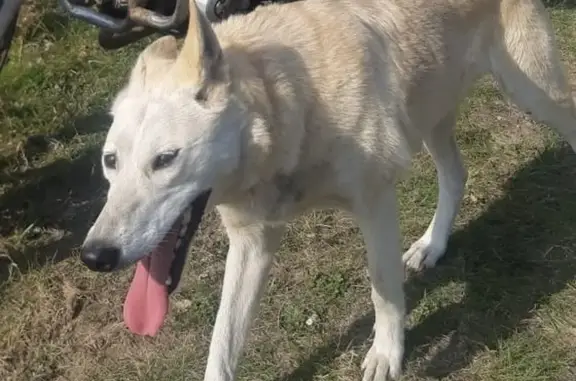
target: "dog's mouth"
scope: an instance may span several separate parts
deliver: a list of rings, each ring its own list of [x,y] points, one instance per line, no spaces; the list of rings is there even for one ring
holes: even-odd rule
[[[149,254],[138,262],[124,305],[124,320],[128,328],[135,334],[154,336],[159,330],[164,320],[168,310],[168,297],[177,287],[180,281],[188,250],[194,235],[197,230],[203,216],[210,193],[210,191],[205,191],[196,198],[177,220],[171,229],[157,247]]]

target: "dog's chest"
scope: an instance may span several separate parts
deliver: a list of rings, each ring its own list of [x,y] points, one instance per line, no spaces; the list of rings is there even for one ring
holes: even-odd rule
[[[305,171],[297,172],[293,174],[277,174],[269,182],[257,185],[250,191],[251,209],[260,215],[262,219],[270,221],[287,221],[312,208],[318,208],[330,206],[337,206],[343,203],[343,198],[339,195],[338,188],[334,183],[330,168],[322,166]]]

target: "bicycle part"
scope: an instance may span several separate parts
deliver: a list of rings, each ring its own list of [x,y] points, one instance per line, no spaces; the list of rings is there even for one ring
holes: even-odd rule
[[[167,16],[139,5],[139,0],[128,0],[128,17],[137,24],[146,26],[157,29],[161,31],[166,31],[180,26],[187,19],[188,15],[189,0],[177,0],[173,11],[171,15]]]
[[[253,1],[249,0],[196,0],[196,3],[201,12],[207,17],[209,21],[214,22],[220,21],[225,19],[232,14],[244,11],[249,9]],[[261,0],[256,2],[261,3]]]
[[[155,33],[156,32],[154,29],[146,27],[134,27],[133,29],[127,32],[112,32],[105,29],[101,29],[98,35],[98,41],[100,45],[103,49],[109,50],[113,50],[118,49]]]
[[[21,0],[0,0],[0,71],[7,62],[9,52],[16,28],[19,12],[21,5]]]
[[[60,4],[71,16],[96,26],[100,28],[99,43],[105,49],[117,49],[156,32],[180,36],[186,31],[187,24],[189,0],[57,0]],[[235,13],[245,13],[249,12],[259,5],[271,2],[290,2],[296,0],[195,0],[199,9],[212,22],[218,22]]]
[[[111,15],[109,9],[106,13],[93,8],[89,5],[78,4],[78,1],[68,0],[58,0],[59,4],[74,17],[89,23],[103,29],[118,33],[126,32],[136,25],[148,26],[161,31],[167,31],[175,28],[181,25],[186,19],[188,15],[188,0],[176,0],[174,8],[171,14],[167,15],[163,14],[155,9],[149,9],[144,6],[149,2],[146,0],[115,1],[112,7],[120,11],[127,4],[127,11],[125,17],[118,17]],[[162,6],[164,2],[160,0],[155,2],[157,7]],[[101,8],[105,7],[109,4],[103,1],[101,4]]]
[[[130,29],[134,25],[129,18],[117,18],[98,11],[92,8],[88,5],[75,4],[69,0],[58,0],[61,7],[73,17],[89,23],[98,27],[101,28],[116,32],[124,32]]]

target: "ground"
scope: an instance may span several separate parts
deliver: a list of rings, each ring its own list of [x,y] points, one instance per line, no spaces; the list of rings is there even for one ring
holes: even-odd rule
[[[63,17],[56,9],[54,0],[43,0],[26,7],[9,65],[0,77],[0,324],[0,379],[8,381],[189,380],[202,379],[211,331],[217,308],[227,244],[216,215],[207,215],[191,250],[181,291],[174,296],[169,320],[157,338],[136,337],[127,332],[121,320],[121,307],[131,272],[105,275],[90,272],[79,262],[76,249],[101,206],[105,189],[99,165],[98,150],[109,122],[105,109],[122,82],[142,45],[106,53],[97,46],[95,29]],[[470,173],[465,199],[447,253],[435,269],[407,277],[406,286],[410,308],[404,380],[513,381],[576,381],[576,157],[552,130],[533,122],[503,98],[489,79],[480,83],[463,105],[457,136]],[[292,223],[284,240],[240,372],[240,379],[269,381],[330,380],[359,380],[361,360],[369,347],[373,317],[362,242],[356,224],[340,212],[313,212]],[[432,216],[436,200],[435,172],[427,155],[418,156],[411,176],[399,186],[405,249],[422,234]],[[565,63],[574,84],[576,71],[576,11],[565,4],[550,8]]]

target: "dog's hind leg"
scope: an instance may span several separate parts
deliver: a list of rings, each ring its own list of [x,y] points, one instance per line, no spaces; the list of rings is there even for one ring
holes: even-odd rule
[[[437,261],[445,252],[447,244],[452,228],[454,220],[458,212],[463,195],[467,178],[467,172],[464,166],[453,134],[456,117],[456,113],[451,113],[434,128],[429,137],[425,140],[425,144],[435,163],[439,188],[437,207],[432,220],[423,236],[410,247],[403,257],[405,264],[412,269],[419,270],[425,267],[433,267]]]
[[[367,250],[368,265],[372,288],[371,295],[375,310],[374,341],[363,363],[364,374],[363,381],[383,381],[389,378],[396,379],[400,376],[404,344],[404,321],[405,307],[403,287],[404,273],[401,257],[400,236],[395,188],[389,183],[385,188],[383,193],[373,197],[362,196],[356,203],[354,212],[363,235]]]
[[[221,298],[211,341],[204,380],[209,381],[235,381],[236,368],[252,323],[258,309],[261,296],[265,288],[274,253],[278,248],[284,228],[259,225],[250,225],[243,227],[233,227],[223,218],[230,242],[229,250],[227,255],[225,272]]]
[[[534,119],[556,129],[576,152],[576,112],[571,91],[556,45],[552,25],[547,12],[540,0],[508,0],[502,2],[500,17],[501,29],[495,33],[495,40],[490,50],[490,61],[491,71],[512,101],[525,111],[531,113]]]

